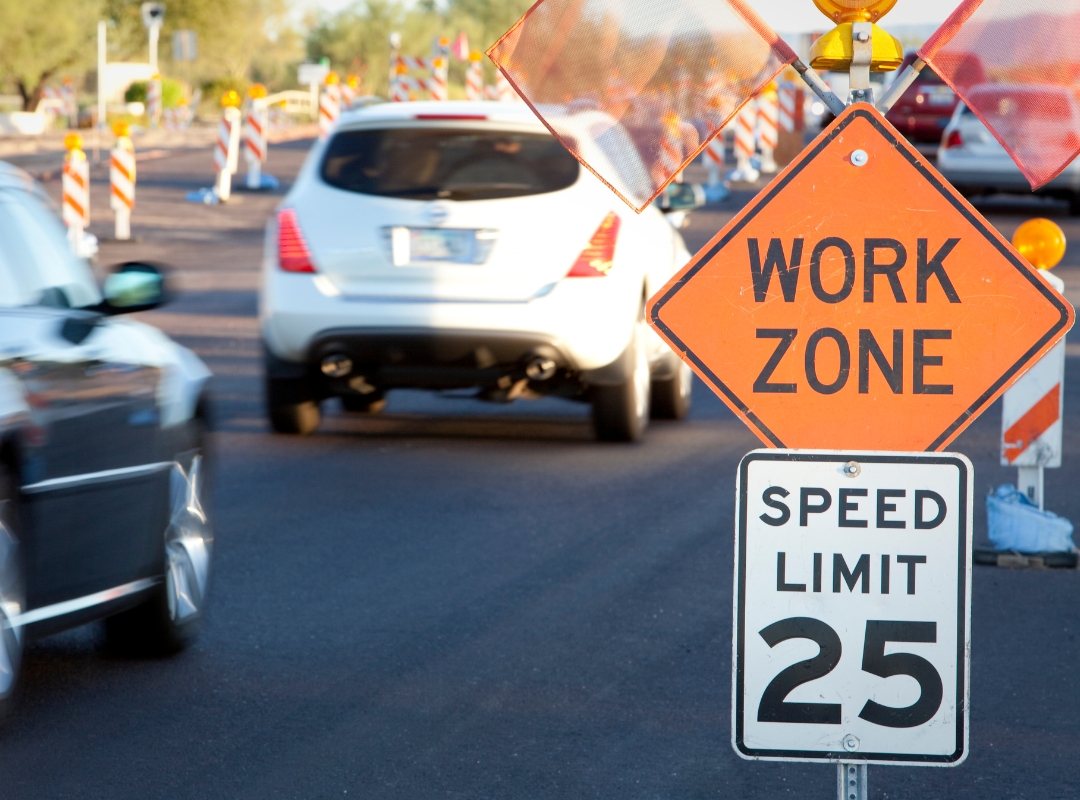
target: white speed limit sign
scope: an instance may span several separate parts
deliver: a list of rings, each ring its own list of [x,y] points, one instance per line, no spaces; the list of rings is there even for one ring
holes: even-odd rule
[[[937,454],[758,450],[743,458],[738,474],[733,657],[733,745],[741,756],[752,759],[853,761],[953,766],[966,758],[968,730],[968,666],[971,557],[972,467],[962,454]]]

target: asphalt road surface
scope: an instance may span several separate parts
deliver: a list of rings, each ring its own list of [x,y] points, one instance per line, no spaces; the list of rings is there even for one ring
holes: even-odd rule
[[[553,400],[498,406],[409,392],[393,394],[382,417],[356,420],[333,408],[315,437],[271,436],[261,412],[256,297],[263,224],[280,197],[240,193],[229,206],[185,204],[184,191],[211,185],[210,152],[181,152],[140,165],[134,244],[103,243],[101,263],[148,258],[174,265],[182,292],[176,303],[147,317],[199,353],[211,367],[217,420],[216,564],[209,619],[195,647],[173,659],[148,661],[112,656],[97,625],[38,641],[27,652],[20,707],[0,736],[0,798],[712,798],[836,797],[832,766],[742,762],[729,745],[733,488],[737,461],[758,442],[700,382],[689,421],[656,423],[638,446],[592,442],[586,407]],[[971,756],[959,769],[870,767],[873,798],[1068,798],[1080,794],[1080,576],[1074,571],[1026,571],[976,567],[973,582]],[[1048,507],[1080,522],[1080,494],[1073,489],[1080,456],[1080,360],[1070,355],[1066,385],[1065,464],[1047,477]],[[975,462],[977,494],[1016,475],[996,465],[1000,409],[995,406],[955,444]],[[1007,235],[1028,216],[1052,214],[1079,243],[1080,229],[1061,205],[996,201],[982,206]],[[692,251],[702,245],[752,194],[746,191],[695,215],[686,235]],[[287,184],[308,144],[272,147],[269,169]],[[104,240],[111,231],[103,182],[94,185],[94,231]],[[1080,246],[1072,248],[1059,274],[1080,291]],[[985,514],[976,500],[976,540],[985,537]]]

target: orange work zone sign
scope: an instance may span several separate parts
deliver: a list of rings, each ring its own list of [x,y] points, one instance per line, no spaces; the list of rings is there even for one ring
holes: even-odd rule
[[[862,103],[850,107],[651,299],[647,315],[657,331],[766,444],[777,447],[914,451],[942,449],[1068,331],[1074,320],[1073,308],[936,171],[874,108]]]

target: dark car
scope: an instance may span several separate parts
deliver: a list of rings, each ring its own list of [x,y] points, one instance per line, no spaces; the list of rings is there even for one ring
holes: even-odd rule
[[[886,118],[913,143],[939,144],[943,133],[958,103],[958,99],[953,90],[926,65],[913,83],[887,113]],[[898,76],[916,58],[916,54],[908,54],[898,72]]]
[[[152,265],[129,263],[112,270],[100,289],[87,262],[74,256],[49,201],[28,175],[0,162],[0,714],[10,708],[25,640],[105,617],[109,637],[116,645],[146,652],[176,651],[190,640],[203,613],[212,545],[211,528],[204,503],[206,416],[204,390],[209,373],[198,358],[154,328],[121,315],[158,306],[164,298],[163,274]]]

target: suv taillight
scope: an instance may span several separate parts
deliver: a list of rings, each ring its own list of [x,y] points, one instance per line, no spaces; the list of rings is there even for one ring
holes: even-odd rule
[[[601,277],[607,275],[612,267],[616,241],[620,224],[620,218],[613,212],[609,212],[589,241],[588,245],[579,255],[566,277]]]
[[[278,224],[278,260],[280,269],[287,272],[302,273],[312,273],[316,272],[310,253],[299,226],[295,210],[288,208],[278,210],[277,220]]]
[[[959,130],[953,130],[946,139],[944,146],[947,149],[955,147],[962,147],[964,144],[962,137]]]

